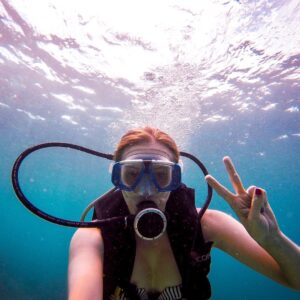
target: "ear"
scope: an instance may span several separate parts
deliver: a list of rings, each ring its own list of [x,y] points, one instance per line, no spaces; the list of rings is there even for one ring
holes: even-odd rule
[[[108,169],[109,173],[112,174],[113,166],[115,162],[111,162]]]
[[[178,164],[180,166],[181,170],[182,173],[183,171],[184,167],[183,169],[184,166],[183,161],[182,159],[179,159]]]

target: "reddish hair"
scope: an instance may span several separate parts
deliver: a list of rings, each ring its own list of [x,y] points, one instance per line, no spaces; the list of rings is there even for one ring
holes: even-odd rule
[[[124,135],[122,137],[120,141],[114,154],[114,161],[120,161],[123,153],[127,148],[132,146],[137,145],[144,143],[149,143],[153,141],[157,142],[166,147],[171,151],[174,156],[175,163],[179,161],[179,151],[177,146],[174,140],[166,133],[156,128],[148,127],[138,128],[130,130]]]

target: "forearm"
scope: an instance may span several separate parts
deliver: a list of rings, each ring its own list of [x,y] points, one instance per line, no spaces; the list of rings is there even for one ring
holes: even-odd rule
[[[88,300],[93,299],[102,300],[102,281],[100,278],[101,268],[99,269],[100,266],[96,265],[92,266],[87,265],[83,262],[78,261],[82,259],[76,259],[71,260],[69,264],[68,285],[68,300]]]
[[[288,286],[295,289],[300,290],[300,247],[294,243],[289,239],[280,231],[279,231],[260,245],[275,259],[278,264],[280,268],[282,275],[286,282]]]

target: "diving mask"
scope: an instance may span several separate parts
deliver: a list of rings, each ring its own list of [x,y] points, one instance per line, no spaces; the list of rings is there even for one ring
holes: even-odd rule
[[[117,162],[113,165],[112,172],[112,181],[115,186],[121,190],[128,191],[134,191],[142,195],[150,195],[159,192],[165,192],[172,191],[179,187],[181,180],[181,168],[179,164],[170,161],[145,158],[147,159],[129,159]]]

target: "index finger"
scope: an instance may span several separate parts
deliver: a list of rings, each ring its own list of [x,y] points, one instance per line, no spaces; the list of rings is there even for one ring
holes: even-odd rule
[[[229,191],[226,187],[219,183],[214,177],[210,175],[206,175],[205,178],[208,184],[223,198],[231,205],[234,203],[235,195]]]
[[[223,158],[223,161],[225,165],[227,171],[231,182],[235,191],[239,194],[243,194],[246,193],[241,180],[238,173],[237,172],[232,161],[229,156],[227,156]]]

